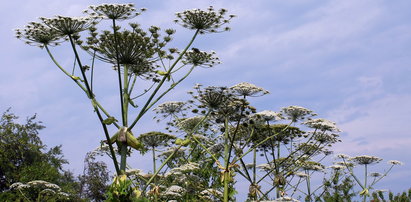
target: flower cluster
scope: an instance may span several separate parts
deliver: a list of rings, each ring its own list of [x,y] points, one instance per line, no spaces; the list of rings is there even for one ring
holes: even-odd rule
[[[373,172],[368,175],[371,177],[379,177],[383,175],[382,173],[374,172]]]
[[[101,60],[113,64],[130,65],[139,67],[141,69],[139,71],[143,70],[148,71],[152,69],[151,62],[146,60],[149,58],[152,58],[156,51],[156,44],[149,37],[145,37],[143,34],[127,31],[117,32],[116,34],[107,31],[101,34],[97,44],[93,44],[85,48],[90,48],[94,49],[98,53],[97,57]]]
[[[297,172],[295,173],[294,174],[294,175],[300,177],[300,178],[304,178],[309,177],[309,175],[303,172]]]
[[[219,58],[214,56],[216,54],[213,50],[211,53],[206,53],[208,52],[201,51],[195,48],[192,48],[194,49],[187,51],[184,55],[184,59],[181,61],[185,64],[191,64],[195,66],[208,67],[212,67],[217,64],[220,64]]]
[[[173,185],[169,187],[164,191],[166,192],[163,192],[160,194],[168,197],[181,197],[181,194],[185,192],[187,192],[185,191],[187,190],[182,187],[177,185]]]
[[[141,173],[145,173],[140,169],[128,169],[130,170],[126,170],[125,173],[127,176],[137,176],[143,174]]]
[[[298,121],[299,120],[303,120],[307,118],[309,119],[311,117],[317,115],[311,110],[307,109],[303,107],[297,106],[288,106],[290,107],[286,107],[282,108],[281,113],[286,117],[294,122]]]
[[[17,29],[15,30],[17,38],[22,40],[26,42],[27,44],[31,45],[33,44],[42,48],[47,45],[59,45],[59,43],[64,40],[63,39],[59,33],[56,30],[52,29],[41,23],[33,22],[32,22],[27,25],[26,25],[24,29]]]
[[[223,193],[221,191],[214,189],[208,189],[204,190],[200,192],[201,198],[212,201],[214,201],[213,198],[221,198],[223,197]]]
[[[282,118],[281,114],[270,110],[266,110],[259,112],[252,115],[251,114],[251,119],[258,121],[260,120],[264,122],[273,121],[281,120]]]
[[[173,157],[176,158],[178,158],[184,156],[185,152],[188,149],[186,148],[180,148],[176,151],[177,148],[175,147],[170,147],[170,148],[163,152],[158,155],[158,157],[165,159],[170,156],[170,155],[174,153]]]
[[[389,163],[387,164],[396,165],[403,165],[404,163],[400,161],[396,160],[391,160],[387,162]]]
[[[31,187],[30,186],[22,183],[20,182],[15,182],[17,183],[12,183],[14,184],[10,185],[9,189],[11,190],[15,190],[15,189],[19,190],[27,188]]]
[[[340,141],[342,141],[338,139],[339,135],[337,134],[331,133],[314,133],[313,135],[315,140],[322,144],[332,144]]]
[[[382,161],[382,159],[378,157],[374,156],[364,155],[360,155],[362,156],[358,156],[350,158],[349,160],[354,162],[360,165],[366,165],[378,163],[381,161]]]
[[[343,170],[347,168],[347,167],[343,165],[334,164],[328,167],[334,170]]]
[[[176,115],[184,110],[185,103],[184,102],[174,101],[170,101],[161,104],[157,106],[154,110],[157,114],[163,114],[165,118],[166,117],[172,115]]]
[[[84,13],[88,14],[93,17],[109,19],[116,20],[123,20],[130,19],[136,16],[140,15],[140,13],[135,10],[134,4],[130,3],[128,4],[102,4],[97,6],[95,5],[88,6],[90,10],[85,10]],[[145,11],[144,7],[141,11]]]
[[[241,82],[243,83],[240,83],[231,87],[231,88],[235,93],[236,95],[241,96],[254,96],[252,97],[261,96],[269,93],[270,92],[266,90],[253,84],[245,82]]]
[[[181,129],[181,130],[188,131],[192,131],[197,127],[199,126],[196,126],[202,123],[200,122],[204,119],[203,118],[202,116],[194,116],[196,117],[191,117],[183,120],[177,124],[177,127]]]
[[[60,189],[60,187],[58,185],[51,183],[41,180],[34,180],[36,181],[31,181],[27,183],[29,186],[34,187],[45,188],[49,189],[53,189],[57,191],[61,190]]]
[[[230,100],[232,96],[231,92],[225,87],[220,87],[210,86],[208,87],[207,87],[203,90],[199,90],[198,100],[205,106],[213,110],[218,110],[222,105],[226,105]]]
[[[155,132],[150,132],[142,134],[137,138],[143,143],[143,145],[147,146],[151,148],[153,147],[166,146],[170,141],[175,139],[176,137],[173,135],[168,134],[160,132],[157,132],[153,131]]]
[[[321,118],[317,118],[319,119],[312,119],[308,120],[305,122],[303,123],[309,127],[320,130],[321,131],[340,132],[340,129],[337,128],[335,123],[328,120]]]
[[[172,173],[177,172],[182,173],[186,173],[195,171],[200,169],[199,164],[197,163],[191,162],[187,162],[189,163],[184,164],[179,167],[174,168],[169,171]]]
[[[317,162],[311,161],[306,161],[302,163],[301,167],[303,170],[310,171],[323,171],[325,167],[321,164]]]
[[[60,34],[64,36],[70,36],[72,35],[88,29],[94,24],[94,19],[93,19],[89,17],[71,17],[61,16],[57,16],[53,18],[47,18],[41,17],[40,20],[42,20],[44,24],[52,29],[57,31]]]
[[[230,22],[231,19],[236,16],[230,14],[228,18],[225,17],[227,10],[221,8],[219,11],[215,11],[211,5],[206,11],[198,9],[187,10],[182,12],[176,13],[177,18],[174,22],[181,24],[183,27],[194,30],[198,30],[202,33],[213,32],[218,32],[231,30],[228,26],[221,29],[222,26]]]
[[[298,202],[300,201],[291,197],[284,196],[279,198],[278,198],[273,201],[274,202]],[[262,201],[260,202],[265,202],[263,201]]]

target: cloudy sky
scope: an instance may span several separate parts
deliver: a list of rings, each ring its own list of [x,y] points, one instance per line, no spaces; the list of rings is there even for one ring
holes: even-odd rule
[[[365,154],[378,156],[386,160],[395,159],[405,162],[404,166],[395,169],[392,174],[381,182],[379,188],[389,188],[400,191],[410,188],[411,170],[411,106],[411,4],[409,0],[386,1],[380,0],[258,0],[254,1],[242,0],[231,1],[225,0],[214,1],[210,0],[141,0],[134,3],[139,7],[148,8],[148,12],[134,19],[140,24],[177,28],[172,22],[175,12],[193,8],[206,8],[211,5],[217,8],[225,8],[238,16],[231,22],[231,32],[201,36],[194,45],[200,49],[216,51],[223,63],[212,69],[199,69],[165,100],[184,100],[188,97],[183,93],[197,83],[231,86],[243,81],[250,82],[269,90],[271,94],[252,100],[259,110],[278,110],[283,106],[298,105],[314,110],[322,117],[335,121],[342,130],[342,143],[334,147],[335,153],[345,153],[352,156]],[[101,129],[88,101],[81,91],[54,66],[43,49],[28,46],[14,38],[13,29],[23,27],[28,21],[37,21],[37,17],[44,16],[65,15],[78,16],[88,5],[103,3],[95,0],[16,0],[3,2],[0,8],[0,45],[0,112],[11,107],[13,112],[23,118],[37,113],[46,127],[39,135],[49,147],[62,144],[65,156],[71,163],[66,167],[76,173],[81,173],[85,153],[97,147],[103,136]],[[111,91],[115,76],[109,67],[102,67],[100,80],[101,90],[100,98],[115,113],[117,93]],[[59,54],[59,59],[63,65],[72,66],[73,59],[68,47],[63,45],[55,50]],[[178,47],[182,47],[192,32],[178,28],[174,43]],[[143,122],[142,131],[156,128],[150,117]],[[384,165],[378,168],[380,172],[389,165]],[[124,3],[130,1],[114,1]]]

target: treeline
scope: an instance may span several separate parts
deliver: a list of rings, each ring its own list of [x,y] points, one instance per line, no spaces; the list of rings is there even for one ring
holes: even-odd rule
[[[64,157],[61,149],[61,145],[49,148],[41,140],[39,136],[39,131],[46,127],[36,119],[36,115],[30,117],[22,124],[17,123],[18,117],[8,110],[2,114],[0,121],[0,201],[91,201],[101,201],[105,200],[105,193],[107,189],[107,183],[110,177],[105,163],[101,161],[97,161],[93,155],[86,155],[83,175],[75,176],[71,171],[63,169],[63,165],[69,163]]]

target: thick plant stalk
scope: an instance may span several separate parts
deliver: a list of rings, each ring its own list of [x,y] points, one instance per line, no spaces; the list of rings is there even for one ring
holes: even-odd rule
[[[230,155],[229,155],[231,144],[233,144],[233,141],[230,142],[229,140],[228,125],[228,118],[225,118],[224,126],[225,130],[224,138],[225,140],[224,159],[224,169],[226,170],[223,170],[224,188],[224,202],[228,202],[229,198],[229,181],[231,176],[230,175],[230,170],[229,166],[230,162],[229,161]]]
[[[367,189],[367,177],[368,179],[367,174],[367,164],[364,164],[364,173],[365,171],[364,178],[364,190]],[[366,200],[368,193],[365,193],[363,197],[363,201],[366,202]]]
[[[102,125],[106,138],[108,142],[110,141],[110,137],[107,129],[106,124],[103,123],[104,119],[103,119],[97,106],[94,102],[95,100],[94,95],[91,91],[91,89],[88,82],[82,65],[77,51],[75,45],[75,44],[71,35],[68,35],[73,50],[82,74],[87,91],[87,96],[88,96],[90,100],[92,100],[93,107],[99,119],[99,120]],[[115,154],[114,150],[111,144],[108,144],[115,168],[118,175],[121,173],[118,164]]]

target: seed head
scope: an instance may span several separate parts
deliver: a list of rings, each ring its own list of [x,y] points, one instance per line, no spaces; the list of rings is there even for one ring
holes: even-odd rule
[[[230,15],[227,19],[225,16],[228,10],[222,9],[217,11],[211,6],[206,10],[194,9],[176,13],[177,19],[174,21],[186,28],[194,30],[198,30],[202,33],[213,33],[218,32],[227,31],[230,29],[227,27],[222,28],[222,26],[230,22],[231,19],[236,16]]]
[[[95,20],[89,17],[71,17],[61,16],[57,16],[53,18],[47,18],[41,17],[40,20],[42,20],[44,24],[50,28],[55,30],[60,34],[63,36],[72,35],[88,29],[93,25],[94,21]]]
[[[144,145],[150,147],[150,148],[155,147],[165,146],[172,140],[177,138],[173,135],[160,132],[158,132],[152,131],[154,132],[150,132],[142,134],[137,138],[144,144]]]
[[[392,160],[388,161],[388,164],[395,165],[404,165],[404,163],[400,161],[396,160]]]
[[[15,30],[16,36],[17,38],[22,40],[26,42],[26,43],[30,45],[34,45],[38,46],[42,48],[47,45],[59,45],[59,43],[63,41],[63,39],[61,35],[54,29],[49,28],[49,27],[44,24],[36,22],[32,22],[27,25],[26,25],[24,29],[17,29]]]
[[[360,165],[366,165],[378,163],[383,160],[380,158],[375,156],[361,155],[362,156],[358,156],[350,158],[349,160]]]
[[[134,4],[131,3],[127,4],[102,4],[97,6],[95,5],[88,6],[90,10],[85,10],[84,13],[88,14],[93,17],[106,19],[119,20],[124,20],[133,18],[141,14],[140,12],[136,12],[136,10],[134,6]],[[141,11],[145,11],[147,9],[141,9]]]
[[[281,120],[282,118],[281,114],[270,110],[266,110],[253,114],[251,118],[258,121],[260,120],[265,122],[270,121],[274,121]]]
[[[338,132],[340,132],[340,129],[337,128],[335,123],[328,120],[321,118],[317,118],[319,119],[311,119],[304,122],[303,124],[307,125],[309,127],[320,130],[321,131]]]
[[[231,87],[231,88],[235,93],[236,94],[240,96],[250,96],[255,97],[264,95],[269,93],[270,92],[266,90],[253,84],[245,82],[241,82],[243,83],[240,83]]]
[[[290,107],[286,107],[282,108],[281,113],[286,117],[294,122],[298,121],[299,120],[303,120],[307,118],[309,118],[316,115],[312,110],[307,109],[303,107],[297,106],[288,106]]]
[[[185,64],[191,64],[195,66],[208,67],[212,67],[217,64],[220,64],[219,58],[214,56],[216,53],[213,51],[209,53],[201,51],[197,49],[193,48],[192,50],[186,52],[182,61]]]

